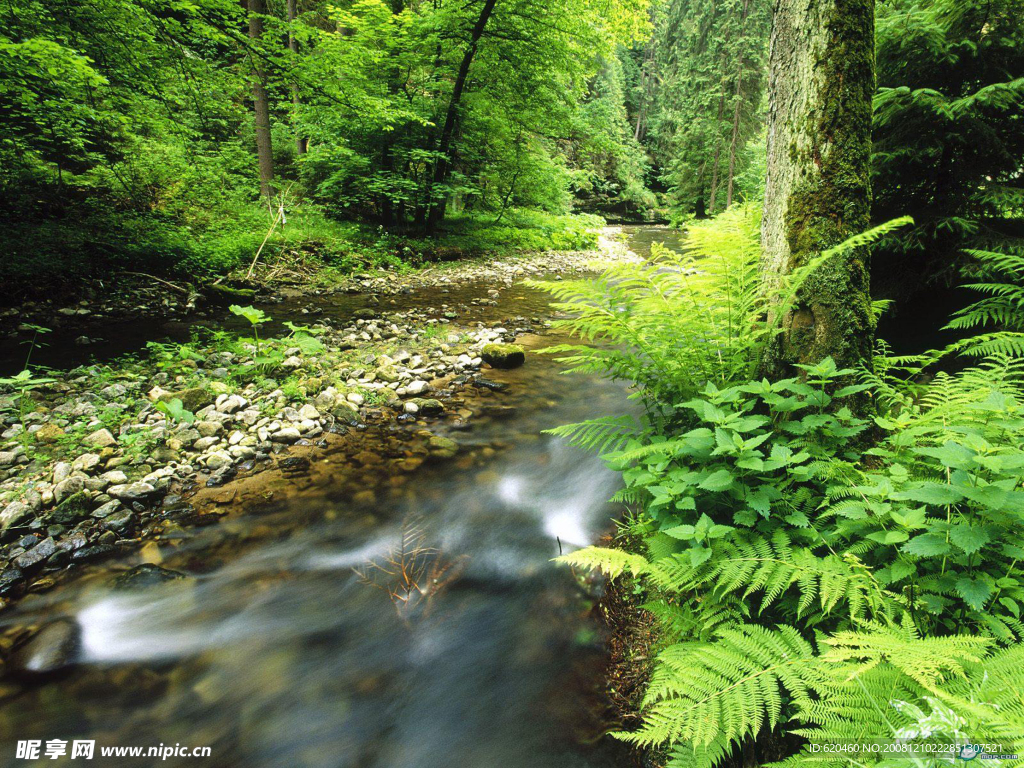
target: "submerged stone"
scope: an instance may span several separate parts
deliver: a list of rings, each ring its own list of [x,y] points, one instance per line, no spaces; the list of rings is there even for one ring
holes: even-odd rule
[[[165,568],[149,563],[144,563],[130,569],[116,577],[112,583],[112,588],[116,590],[124,590],[143,589],[171,582],[184,580],[190,577],[183,573]]]
[[[77,623],[69,619],[59,619],[46,625],[23,646],[14,653],[9,661],[11,671],[16,674],[29,675],[45,675],[67,667],[72,664],[80,646],[81,631]]]

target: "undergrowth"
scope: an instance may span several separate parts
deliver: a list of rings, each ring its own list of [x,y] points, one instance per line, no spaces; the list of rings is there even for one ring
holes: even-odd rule
[[[615,734],[638,747],[665,749],[672,767],[750,763],[751,757],[785,754],[784,764],[874,765],[907,755],[828,747],[873,740],[964,744],[984,737],[988,751],[1024,752],[1023,584],[1019,573],[1024,551],[1024,361],[1020,356],[1022,262],[1016,257],[978,252],[981,272],[999,276],[975,285],[987,297],[957,315],[952,324],[984,334],[920,358],[887,358],[884,343],[872,369],[838,369],[831,359],[802,367],[800,376],[775,382],[753,378],[760,348],[778,329],[766,325],[765,301],[786,303],[818,264],[874,242],[884,227],[854,238],[792,277],[777,296],[764,297],[757,277],[757,209],[746,206],[692,228],[684,256],[661,249],[641,270],[612,270],[596,281],[552,285],[548,289],[571,315],[561,325],[601,346],[565,345],[553,349],[572,371],[593,372],[633,383],[644,408],[640,420],[610,415],[552,431],[601,454],[625,481],[617,498],[638,512],[620,526],[629,547],[590,547],[564,556],[561,561],[618,578],[628,574],[651,590],[646,609],[658,618],[665,641],[642,705],[640,728]],[[934,374],[934,360],[959,353],[973,354],[974,363]],[[933,753],[911,757],[920,765],[951,761],[956,754]]]

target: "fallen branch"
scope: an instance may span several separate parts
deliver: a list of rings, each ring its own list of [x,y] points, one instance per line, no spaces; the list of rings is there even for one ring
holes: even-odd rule
[[[123,271],[123,274],[143,277],[163,285],[187,296],[191,293],[189,290],[152,275],[144,273],[132,271]]]

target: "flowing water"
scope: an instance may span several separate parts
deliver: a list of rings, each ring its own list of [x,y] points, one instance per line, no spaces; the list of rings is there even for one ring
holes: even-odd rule
[[[600,631],[587,608],[589,596],[567,569],[550,563],[560,551],[588,544],[609,530],[616,477],[596,459],[541,433],[545,428],[627,408],[625,387],[593,378],[561,376],[553,360],[533,354],[522,369],[487,374],[508,387],[504,393],[483,392],[469,406],[481,414],[467,431],[452,433],[464,448],[455,460],[396,472],[389,461],[413,435],[403,428],[382,425],[348,437],[347,447],[320,457],[309,472],[293,478],[261,474],[228,495],[228,514],[216,525],[166,537],[123,561],[84,568],[75,580],[21,601],[0,617],[2,627],[69,618],[80,633],[69,670],[56,679],[0,682],[0,764],[28,764],[14,759],[16,740],[95,739],[97,764],[391,768],[598,768],[631,764],[621,748],[602,734],[608,725],[598,689],[603,658]],[[111,588],[112,576],[141,561],[141,557],[189,575],[188,579],[136,590]],[[102,746],[210,747],[211,757],[100,758]],[[544,295],[520,287],[506,291],[496,312],[542,314]],[[550,335],[523,338],[533,348],[559,340]]]

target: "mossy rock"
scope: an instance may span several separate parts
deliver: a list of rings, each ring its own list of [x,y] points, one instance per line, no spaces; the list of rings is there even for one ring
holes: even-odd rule
[[[413,398],[407,401],[412,403],[417,406],[419,415],[438,415],[444,412],[444,405],[438,400],[430,398]]]
[[[314,395],[320,392],[324,389],[324,383],[323,378],[315,377],[304,378],[300,383],[300,385],[308,395]]]
[[[49,521],[64,524],[72,523],[90,516],[92,506],[89,497],[83,492],[78,492],[67,498],[54,508],[49,517]]]
[[[512,369],[522,366],[525,362],[525,350],[521,345],[492,343],[484,346],[481,351],[481,356],[484,361],[493,367],[499,369]]]
[[[387,364],[376,369],[376,377],[380,380],[389,383],[397,382],[401,379],[396,368]]]
[[[246,289],[234,288],[225,285],[212,283],[204,286],[202,290],[203,294],[211,303],[219,305],[226,306],[233,304],[250,304],[255,300],[256,292],[252,289]]]
[[[441,436],[432,436],[428,442],[428,448],[430,457],[434,459],[449,459],[455,457],[459,450],[459,444],[452,439]]]
[[[194,387],[176,392],[169,392],[162,395],[158,398],[159,401],[168,402],[177,399],[181,401],[184,409],[194,413],[206,406],[214,403],[216,396],[212,391],[202,387]]]
[[[55,442],[66,435],[65,431],[57,425],[52,423],[47,423],[34,433],[34,437],[37,442],[43,444]]]

